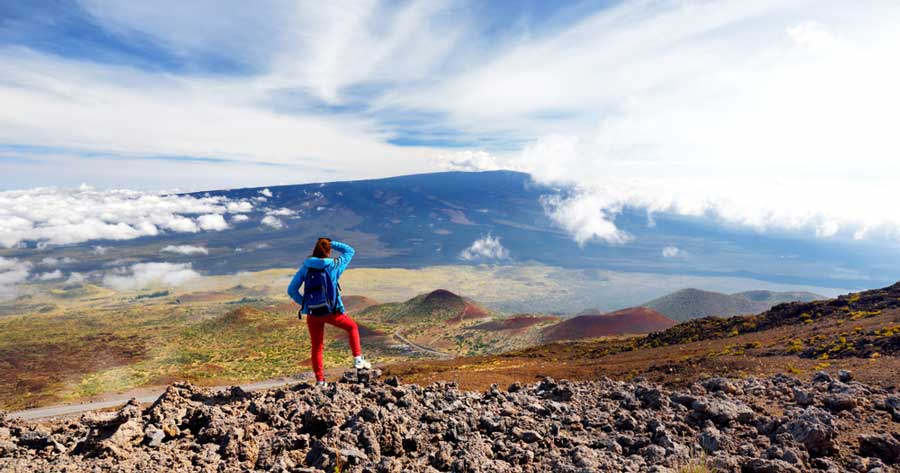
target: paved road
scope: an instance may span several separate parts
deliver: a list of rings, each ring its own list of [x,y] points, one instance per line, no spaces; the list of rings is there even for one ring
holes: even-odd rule
[[[76,414],[103,409],[113,408],[121,406],[133,398],[142,404],[155,402],[164,391],[164,387],[157,391],[137,396],[125,394],[115,396],[99,401],[76,404],[46,407],[12,412],[8,413],[8,417],[29,420],[34,420]],[[241,385],[239,386],[246,391],[260,390],[278,387],[296,383],[308,379],[309,375],[305,373],[292,378],[279,378]],[[230,385],[213,387],[203,389],[222,389],[230,387]]]
[[[409,340],[402,335],[399,330],[394,332],[394,337],[403,343],[408,345],[415,350],[440,357],[445,358],[455,358],[456,356],[451,354],[432,349],[428,347],[418,344]]]

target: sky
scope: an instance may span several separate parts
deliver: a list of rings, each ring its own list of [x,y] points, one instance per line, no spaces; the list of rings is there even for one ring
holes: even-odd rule
[[[442,170],[512,169],[530,173],[536,181],[573,190],[545,200],[546,212],[580,244],[627,245],[630,237],[614,224],[623,207],[706,218],[718,225],[822,239],[877,242],[895,250],[900,239],[900,216],[894,209],[900,187],[900,133],[896,132],[900,77],[900,3],[892,0],[727,0],[435,2],[173,1],[37,1],[0,3],[0,186],[7,235],[51,218],[22,213],[27,203],[57,191],[76,201],[82,182],[100,189],[197,190],[370,178]],[[143,213],[157,225],[178,225],[152,209]]]

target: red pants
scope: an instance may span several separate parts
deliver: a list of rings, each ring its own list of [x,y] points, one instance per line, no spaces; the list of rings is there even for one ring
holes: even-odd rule
[[[306,318],[311,340],[311,361],[314,373],[317,381],[324,381],[323,357],[324,341],[324,326],[326,323],[344,330],[348,333],[349,343],[353,356],[360,356],[362,353],[358,328],[356,322],[350,317],[343,313],[336,313],[326,316],[315,316],[307,315]]]

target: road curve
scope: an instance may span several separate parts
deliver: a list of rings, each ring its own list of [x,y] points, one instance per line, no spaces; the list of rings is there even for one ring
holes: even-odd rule
[[[418,351],[437,356],[443,358],[455,358],[456,356],[451,354],[432,349],[428,347],[418,344],[406,338],[397,330],[393,334],[396,339]]]

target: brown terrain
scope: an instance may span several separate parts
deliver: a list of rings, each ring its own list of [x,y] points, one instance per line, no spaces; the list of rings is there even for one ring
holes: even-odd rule
[[[558,322],[561,318],[554,316],[549,316],[525,314],[519,314],[506,318],[483,323],[472,327],[474,330],[496,331],[512,331],[510,332],[522,331],[537,325],[548,322]]]
[[[544,338],[548,341],[573,340],[632,334],[641,334],[664,330],[673,326],[677,323],[652,309],[642,307],[633,307],[606,314],[588,313],[565,320],[544,330]]]
[[[900,383],[900,283],[886,288],[842,296],[824,301],[785,303],[760,314],[727,318],[710,317],[692,320],[646,336],[549,343],[496,355],[477,356],[447,360],[396,364],[386,367],[386,372],[409,382],[454,381],[464,388],[485,389],[494,383],[529,382],[544,377],[589,380],[607,376],[616,379],[643,378],[668,385],[682,386],[711,375],[740,377],[749,376],[767,376],[782,372],[807,379],[818,370],[852,369],[859,381],[890,388]]]
[[[117,412],[32,423],[0,416],[0,467],[15,471],[301,471],[308,472],[491,471],[506,472],[671,471],[774,472],[830,471],[891,472],[900,464],[900,360],[900,282],[894,286],[820,301],[784,303],[758,315],[695,319],[648,335],[547,343],[498,355],[402,363],[385,366],[383,382],[379,370],[359,370],[322,389],[303,383],[251,393],[235,388],[207,392],[186,384],[172,385],[160,399],[145,409],[133,401]],[[465,314],[469,303],[445,291],[418,297],[379,314],[390,317],[451,302],[452,309],[428,312],[436,322]],[[554,323],[528,315],[482,323],[480,332],[532,329]],[[256,320],[253,311],[236,310],[226,319],[230,324]]]

